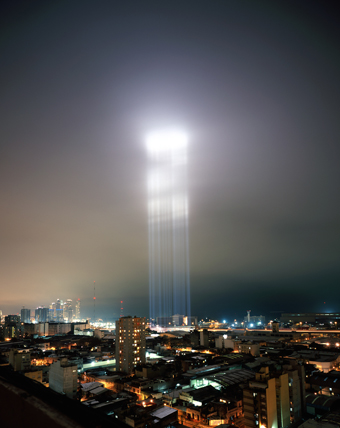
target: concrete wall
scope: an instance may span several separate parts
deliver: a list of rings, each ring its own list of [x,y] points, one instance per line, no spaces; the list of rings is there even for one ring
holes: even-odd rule
[[[266,391],[266,395],[267,415],[268,427],[274,428],[278,428],[277,415],[276,389],[276,382],[275,378],[273,378],[268,380],[268,387]]]
[[[0,391],[1,413],[1,428],[26,428],[30,426],[37,428],[82,428],[83,426],[76,423],[47,405],[36,397],[0,379]]]

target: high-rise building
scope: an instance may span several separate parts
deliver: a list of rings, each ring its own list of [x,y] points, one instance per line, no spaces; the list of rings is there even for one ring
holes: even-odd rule
[[[78,298],[75,305],[75,318],[76,320],[80,320],[80,299]]]
[[[290,402],[288,378],[288,373],[277,373],[270,375],[268,367],[264,367],[259,373],[256,373],[256,379],[249,382],[248,387],[243,389],[244,421],[245,428],[253,428],[257,426],[271,428],[288,427],[290,423]]]
[[[277,408],[275,390],[275,379],[268,379],[267,381],[259,382],[249,381],[249,387],[243,390],[244,419],[246,428],[252,428],[258,426],[263,426],[273,428],[278,428],[277,415]]]
[[[291,359],[287,359],[285,364],[282,365],[283,372],[288,374],[289,395],[290,407],[290,423],[296,423],[301,420],[305,410],[306,406],[305,375],[305,366],[301,364],[296,360]]]
[[[31,321],[31,310],[24,307],[21,310],[21,322],[26,323],[30,323]]]
[[[58,298],[55,306],[56,308],[56,322],[62,322],[64,321],[63,312],[63,301],[59,299]]]
[[[72,322],[73,318],[73,310],[72,301],[71,299],[67,299],[63,306],[63,316],[64,320],[67,320],[68,322]]]
[[[9,315],[5,316],[5,323],[3,331],[4,333],[4,338],[10,339],[11,338],[21,338],[23,334],[23,324],[21,324],[20,317],[19,315]]]
[[[117,370],[131,374],[135,366],[140,363],[145,363],[146,354],[145,324],[146,323],[145,318],[127,316],[119,318],[116,322],[116,364]]]
[[[52,321],[56,321],[56,303],[54,302],[52,302],[49,308],[49,321],[54,322]]]
[[[158,325],[157,319],[161,320],[172,319],[173,314],[181,314],[190,318],[189,244],[188,239],[188,209],[187,186],[187,137],[181,133],[172,131],[152,133],[147,139],[147,148],[149,161],[148,188],[148,216],[149,238],[149,298],[150,320],[151,324]]]
[[[49,320],[49,308],[39,307],[36,309],[35,310],[35,321],[39,323],[44,322],[48,322]]]

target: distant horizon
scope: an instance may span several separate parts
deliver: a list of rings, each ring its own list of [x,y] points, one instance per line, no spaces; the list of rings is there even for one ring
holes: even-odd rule
[[[264,316],[267,324],[270,321],[280,317],[284,313],[308,313],[333,314],[340,313],[340,312],[336,311],[329,311],[325,310],[315,311],[308,310],[290,311],[292,310],[278,311],[271,312],[267,310],[261,312],[251,312],[250,316]],[[228,316],[222,317],[201,317],[198,315],[193,314],[192,317],[197,317],[198,322],[205,321],[206,319],[211,320],[215,320],[222,324],[225,319],[226,323],[232,324],[236,318],[239,322],[244,320],[247,315],[247,310],[245,310],[244,313],[240,313],[236,316],[232,317]],[[113,322],[120,318],[120,314],[117,317],[113,316],[104,316],[96,315],[95,321],[102,320],[105,322]],[[92,321],[94,316],[89,314],[90,310],[85,310],[85,317],[82,313],[82,306],[81,309],[81,315],[79,319]],[[131,316],[144,317],[149,320],[148,314],[145,315],[141,313],[124,313],[123,316]],[[0,308],[2,311],[2,316],[11,315],[20,315],[22,307],[19,310],[19,312],[6,313]],[[25,309],[31,309],[31,317],[34,317],[34,312],[36,308],[29,308],[25,306]],[[49,304],[48,306],[41,306],[49,309]],[[97,307],[96,310],[97,313]]]

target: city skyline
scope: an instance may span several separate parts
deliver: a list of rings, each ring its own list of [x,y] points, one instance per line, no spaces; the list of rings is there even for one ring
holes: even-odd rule
[[[22,309],[20,310],[21,318],[21,322],[31,322],[31,319],[34,318],[35,322],[46,322],[50,321],[55,322],[70,322],[81,319],[80,315],[81,307],[81,302],[80,298],[76,299],[73,304],[73,299],[69,299],[63,300],[58,298],[55,302],[53,302],[46,306],[44,305],[40,305],[33,308],[27,308],[23,305]]]
[[[262,1],[256,2],[152,1],[138,2],[92,1],[72,2],[48,1],[5,2],[0,9],[1,35],[0,50],[3,60],[0,75],[3,87],[0,105],[2,121],[0,145],[1,160],[0,183],[2,221],[0,227],[1,311],[5,314],[18,313],[23,305],[28,308],[52,301],[57,296],[81,297],[83,317],[93,317],[93,281],[96,280],[96,313],[103,318],[119,319],[120,302],[124,300],[124,315],[149,316],[148,190],[147,181],[148,160],[145,154],[145,139],[150,131],[172,127],[185,131],[189,139],[190,162],[187,167],[187,191],[190,212],[189,233],[191,315],[230,320],[251,309],[254,314],[268,316],[280,312],[338,312],[340,205],[338,196],[340,123],[338,119],[340,60],[338,45],[340,31],[332,3],[312,1],[307,3]]]

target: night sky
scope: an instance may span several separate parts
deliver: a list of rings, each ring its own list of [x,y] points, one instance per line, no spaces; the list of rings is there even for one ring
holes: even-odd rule
[[[147,158],[144,140],[148,132],[170,126],[185,131],[189,137],[188,156],[188,180],[192,315],[230,320],[251,310],[254,315],[278,316],[278,311],[339,311],[340,259],[340,149],[339,145],[340,125],[340,26],[334,3],[327,1],[260,1],[174,0],[152,1],[76,0],[22,1],[1,1],[0,20],[1,89],[0,106],[0,178],[1,200],[0,247],[1,284],[0,309],[5,313],[18,313],[22,306],[33,309],[39,305],[46,306],[57,299],[82,299],[82,316],[93,316],[93,281],[96,281],[96,316],[109,319],[120,317],[120,300],[124,301],[124,315],[148,315]]]

